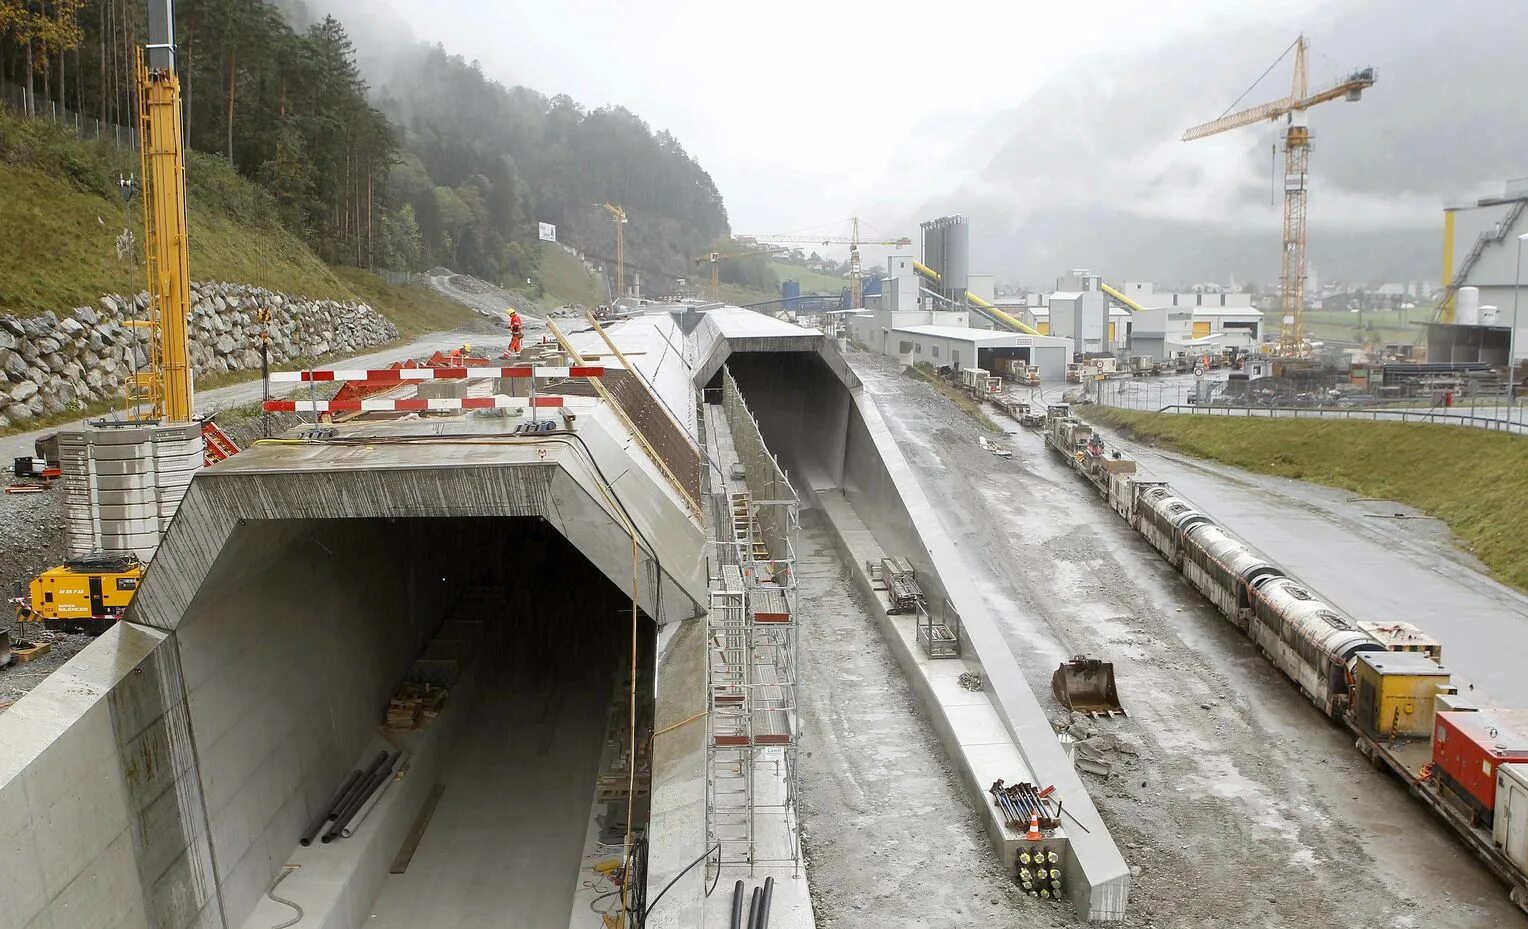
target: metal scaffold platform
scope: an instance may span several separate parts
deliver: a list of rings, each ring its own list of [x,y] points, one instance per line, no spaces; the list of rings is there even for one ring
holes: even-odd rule
[[[708,784],[706,816],[709,843],[721,845],[716,867],[745,866],[751,875],[759,864],[789,865],[793,872],[800,868],[800,851],[795,810],[798,739],[795,539],[799,524],[797,503],[782,471],[759,439],[757,428],[727,377],[722,408],[706,404],[711,462],[707,489],[713,553],[708,618]]]

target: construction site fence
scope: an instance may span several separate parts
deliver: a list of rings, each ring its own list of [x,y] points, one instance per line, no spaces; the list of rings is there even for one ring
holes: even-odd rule
[[[1150,384],[1126,379],[1084,385],[1083,398],[1099,404],[1124,409],[1191,415],[1255,416],[1280,418],[1341,419],[1427,423],[1486,429],[1516,435],[1528,434],[1528,412],[1520,399],[1510,405],[1503,394],[1444,398],[1442,391],[1418,389],[1398,398],[1383,399],[1349,396],[1334,398],[1316,393],[1273,397],[1229,396],[1220,389],[1224,382],[1196,384]]]
[[[797,495],[787,476],[764,442],[756,421],[747,406],[729,370],[724,367],[722,374],[722,390],[723,410],[731,432],[738,460],[743,464],[746,482],[755,505],[756,517],[764,543],[773,558],[780,561],[790,561],[794,556],[791,539]]]
[[[35,118],[49,119],[71,128],[83,139],[100,139],[109,141],[120,147],[136,149],[138,144],[137,133],[132,127],[103,121],[77,112],[57,101],[51,99],[34,90],[32,97],[32,107],[27,107],[27,92],[23,86],[0,82],[0,100],[11,113],[22,115],[29,114]]]
[[[1174,404],[1162,408],[1159,412],[1193,415],[1252,416],[1274,418],[1333,419],[1423,423],[1480,428],[1520,436],[1528,433],[1528,423],[1521,408],[1513,410],[1514,419],[1498,417],[1465,413],[1455,413],[1439,411],[1371,408],[1344,409],[1336,408],[1282,407],[1237,407],[1218,405]]]

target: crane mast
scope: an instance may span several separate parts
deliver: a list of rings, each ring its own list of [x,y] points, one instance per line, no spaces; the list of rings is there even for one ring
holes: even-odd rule
[[[627,219],[624,209],[620,206],[606,202],[598,205],[603,207],[610,215],[615,226],[616,262],[616,291],[612,299],[613,303],[625,296],[624,259],[624,229]]]
[[[1285,171],[1282,246],[1280,356],[1296,358],[1305,356],[1304,320],[1306,269],[1306,234],[1308,175],[1311,136],[1306,120],[1306,111],[1315,105],[1340,98],[1355,101],[1376,81],[1373,68],[1356,70],[1343,80],[1313,93],[1309,92],[1307,64],[1308,42],[1302,34],[1293,44],[1294,68],[1291,91],[1288,97],[1245,109],[1189,129],[1184,133],[1183,141],[1191,141],[1262,121],[1285,118],[1287,123],[1284,135]]]
[[[194,416],[194,390],[189,354],[190,281],[181,99],[174,41],[173,0],[150,0],[148,7],[149,44],[137,52],[138,112],[148,298],[147,323],[151,334],[150,369],[139,373],[134,384],[136,398],[146,401],[153,409],[153,415],[170,423],[190,423]]]

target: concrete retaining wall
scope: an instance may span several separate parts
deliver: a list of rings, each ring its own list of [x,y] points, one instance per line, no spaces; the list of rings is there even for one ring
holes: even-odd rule
[[[0,929],[212,929],[226,926],[216,891],[201,785],[196,773],[178,658],[173,643],[161,632],[122,623],[107,632],[0,717],[0,842],[0,872],[6,886],[0,911]]]

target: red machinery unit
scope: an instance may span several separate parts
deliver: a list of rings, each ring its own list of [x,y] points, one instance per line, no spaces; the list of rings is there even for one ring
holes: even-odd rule
[[[1439,711],[1434,718],[1433,761],[1447,787],[1478,814],[1483,822],[1491,823],[1495,807],[1496,769],[1502,763],[1528,761],[1528,710],[1483,709],[1478,711]]]

